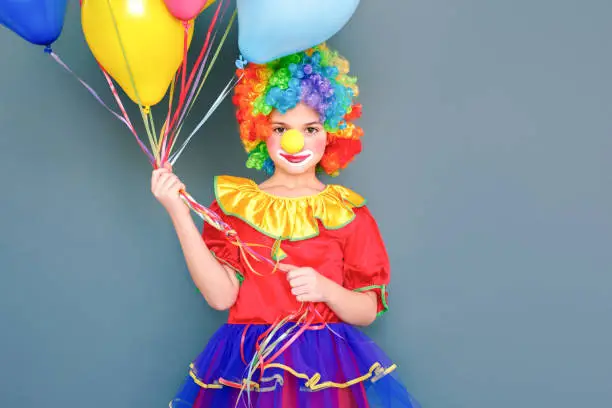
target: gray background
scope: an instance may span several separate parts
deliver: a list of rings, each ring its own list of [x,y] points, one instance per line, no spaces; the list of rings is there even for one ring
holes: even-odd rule
[[[367,196],[387,242],[394,269],[392,311],[367,331],[400,365],[400,375],[425,408],[612,407],[611,251],[612,55],[612,3],[607,0],[433,1],[385,1],[363,1],[352,22],[330,42],[352,61],[353,72],[361,77],[365,152],[338,180]],[[40,50],[3,29],[0,33],[0,172],[1,200],[0,223],[0,407],[164,407],[182,380],[189,363],[225,317],[207,308],[190,283],[169,219],[149,193],[150,168],[126,129],[102,109],[77,83]],[[206,203],[210,200],[212,176],[221,173],[254,176],[245,169],[230,102],[222,106],[175,168],[195,197]],[[77,2],[72,0],[63,35],[54,49],[110,102],[110,95],[80,32]],[[236,53],[234,32],[194,117],[203,112],[230,74]]]

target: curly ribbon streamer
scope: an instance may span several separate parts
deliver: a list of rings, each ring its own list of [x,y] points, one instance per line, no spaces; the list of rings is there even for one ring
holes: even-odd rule
[[[135,137],[140,147],[152,163],[154,159],[153,156],[138,136],[123,106],[118,98],[117,91],[110,81],[111,90],[119,104],[122,114],[121,115],[108,106],[89,84],[82,79],[49,47],[44,50],[48,54],[63,68],[82,84],[95,99],[98,102],[114,116],[128,127],[128,128]],[[111,80],[103,69],[104,74],[107,76],[107,81]]]
[[[171,84],[166,118],[158,137],[150,107],[142,105],[130,67],[110,1],[107,1],[121,49],[132,84],[135,90],[139,108],[148,138],[150,148],[143,142],[130,119],[116,87],[110,75],[100,66],[102,72],[119,109],[119,113],[110,108],[88,83],[81,79],[49,46],[44,50],[63,68],[82,84],[99,103],[128,128],[154,168],[158,168],[167,162],[173,165],[192,139],[241,79],[233,76],[201,120],[176,152],[172,152],[185,119],[193,108],[236,18],[235,9],[222,36],[213,54],[211,52],[217,36],[217,22],[222,19],[229,6],[228,0],[220,0],[208,29],[202,48],[191,71],[187,74],[187,38],[189,27],[185,22],[185,41],[183,62]],[[258,275],[248,259],[266,262],[274,268],[272,272],[276,271],[277,263],[253,250],[253,247],[262,246],[242,242],[235,231],[214,212],[199,203],[187,192],[181,190],[181,197],[188,207],[193,211],[205,222],[222,232],[231,243],[239,247],[242,258],[249,269]],[[172,110],[175,93],[178,93],[177,106]]]
[[[240,353],[242,361],[247,365],[247,374],[242,384],[236,384],[240,391],[237,400],[238,405],[243,392],[247,393],[248,406],[250,406],[250,393],[252,389],[252,385],[257,383],[252,381],[255,371],[259,369],[263,377],[264,370],[268,367],[283,353],[307,330],[321,330],[326,328],[332,331],[336,335],[341,338],[341,336],[331,329],[319,312],[314,303],[308,303],[304,312],[303,310],[306,303],[302,303],[299,309],[295,312],[281,319],[277,319],[267,330],[258,337],[255,346],[255,353],[250,362],[246,362],[244,347],[245,347],[246,334],[250,326],[246,326],[243,332],[240,345]],[[283,328],[293,322],[287,329],[280,333]],[[314,323],[317,318],[322,322],[319,324]],[[274,339],[279,332],[278,338]]]
[[[239,247],[241,252],[242,258],[250,270],[254,273],[260,275],[251,265],[249,261],[249,257],[257,261],[261,261],[267,263],[273,267],[272,273],[276,271],[277,263],[266,257],[254,251],[252,248],[258,246],[264,247],[266,246],[255,244],[248,244],[241,241],[235,230],[229,225],[222,220],[220,216],[213,211],[195,201],[191,195],[185,191],[180,191],[181,197],[188,207],[198,215],[202,220],[220,231],[224,232],[226,238],[233,244]]]

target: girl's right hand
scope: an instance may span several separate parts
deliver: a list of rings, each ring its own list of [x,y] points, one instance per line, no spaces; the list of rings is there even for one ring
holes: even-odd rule
[[[189,209],[180,197],[179,192],[185,189],[185,185],[180,180],[172,171],[172,166],[168,163],[166,163],[163,168],[160,168],[153,171],[151,181],[151,189],[154,196],[165,208],[171,217],[184,213],[189,214]]]

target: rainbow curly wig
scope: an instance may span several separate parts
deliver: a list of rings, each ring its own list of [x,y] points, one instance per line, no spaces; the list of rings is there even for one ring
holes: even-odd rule
[[[274,109],[282,113],[292,109],[300,102],[309,106],[318,112],[327,134],[327,146],[323,157],[318,166],[318,170],[334,176],[344,169],[361,150],[361,139],[363,130],[351,122],[361,116],[361,105],[354,103],[354,98],[358,96],[356,78],[349,76],[349,63],[336,52],[329,49],[324,43],[308,50],[287,56],[263,65],[251,64],[238,69],[238,76],[244,76],[236,87],[233,102],[237,108],[236,114],[240,129],[240,137],[248,154],[247,167],[262,170],[269,174],[273,173],[274,165],[268,153],[265,142],[271,131],[269,116]]]

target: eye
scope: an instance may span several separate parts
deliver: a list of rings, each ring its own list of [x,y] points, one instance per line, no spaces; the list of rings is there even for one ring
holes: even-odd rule
[[[286,130],[286,128],[277,126],[273,128],[273,132],[277,134],[282,135]]]
[[[319,128],[315,127],[307,127],[306,130],[306,134],[310,135],[314,135],[318,133],[319,132]]]

